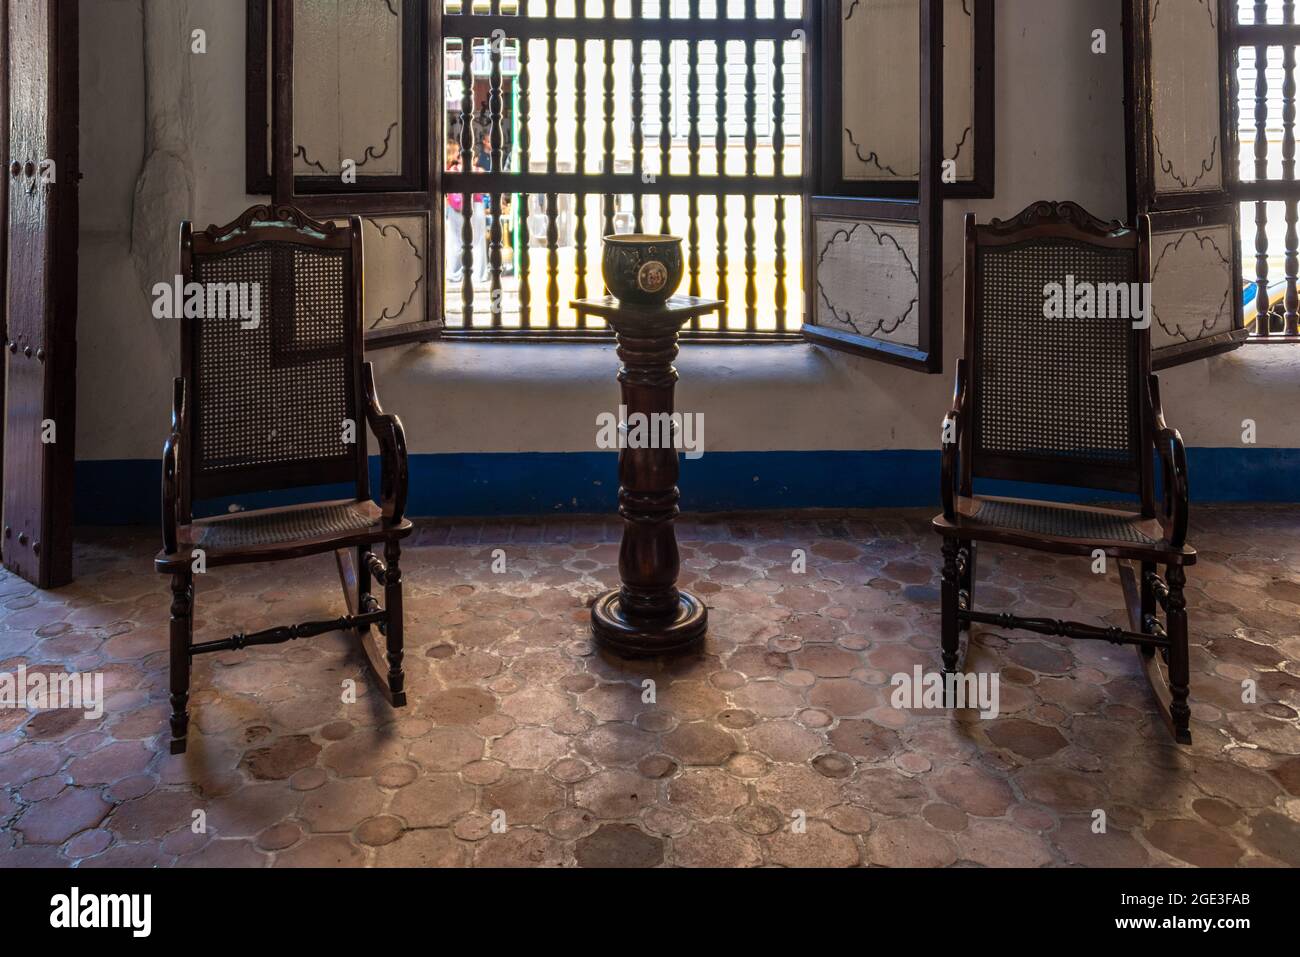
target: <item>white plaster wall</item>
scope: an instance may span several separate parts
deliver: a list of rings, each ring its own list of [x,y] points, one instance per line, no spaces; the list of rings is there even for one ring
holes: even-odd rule
[[[997,19],[997,198],[949,204],[947,212],[946,367],[943,376],[927,376],[815,347],[686,347],[680,360],[679,408],[705,412],[708,450],[933,449],[950,394],[952,361],[960,347],[960,220],[968,207],[984,218],[1013,215],[1034,199],[1073,199],[1106,219],[1125,215],[1120,0],[999,0]],[[177,329],[152,318],[129,253],[133,189],[144,158],[145,114],[141,0],[95,0],[82,4],[82,127],[83,183],[78,456],[91,459],[152,458],[158,454],[169,417],[170,381],[177,368]],[[383,404],[403,417],[412,452],[586,451],[594,448],[595,415],[617,405],[613,348],[592,346],[481,345],[446,343],[376,352]],[[1283,347],[1251,347],[1164,373],[1164,404],[1191,446],[1238,445],[1243,417],[1257,419],[1261,446],[1300,447],[1300,350]],[[191,58],[193,217],[199,225],[228,221],[253,201],[243,193],[244,4],[239,0],[164,0],[189,8],[188,23],[208,30],[208,53]],[[1111,51],[1103,57],[1090,53],[1091,32],[1107,29]],[[157,243],[175,245],[176,223],[155,223]]]

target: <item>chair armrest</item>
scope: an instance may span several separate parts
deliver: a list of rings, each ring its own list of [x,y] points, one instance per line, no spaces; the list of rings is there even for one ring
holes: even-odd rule
[[[943,418],[941,437],[942,460],[941,465],[941,492],[945,520],[956,522],[956,498],[960,481],[959,460],[961,441],[964,428],[967,397],[967,383],[965,359],[958,359],[952,409]]]
[[[163,544],[165,553],[174,554],[177,550],[177,530],[180,519],[181,489],[184,474],[182,457],[183,441],[187,418],[186,395],[186,384],[184,378],[179,377],[174,380],[173,406],[171,431],[164,444],[162,464],[161,505]]]
[[[401,522],[406,508],[409,472],[405,434],[400,419],[394,414],[384,413],[377,397],[372,362],[363,364],[362,377],[367,421],[380,446],[381,456],[381,504],[385,525],[392,526]]]
[[[1185,545],[1189,510],[1189,495],[1187,461],[1184,443],[1179,432],[1166,424],[1160,399],[1158,375],[1151,374],[1148,381],[1149,387],[1153,442],[1161,460],[1163,477],[1162,485],[1163,509],[1162,524],[1169,546],[1179,548]]]

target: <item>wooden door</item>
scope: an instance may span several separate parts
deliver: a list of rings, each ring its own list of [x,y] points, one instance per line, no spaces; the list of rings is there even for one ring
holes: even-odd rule
[[[71,533],[75,427],[78,131],[78,3],[64,0],[8,0],[9,75],[9,154],[5,440],[3,450],[3,565],[44,589],[71,580]]]

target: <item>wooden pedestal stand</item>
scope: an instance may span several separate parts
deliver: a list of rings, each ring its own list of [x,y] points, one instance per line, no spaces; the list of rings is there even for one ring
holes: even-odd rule
[[[624,657],[644,657],[688,652],[701,645],[707,626],[707,610],[700,598],[676,587],[680,561],[673,523],[678,514],[679,448],[620,448],[619,467],[619,511],[625,522],[619,564],[622,587],[601,596],[592,608],[592,631],[598,645]],[[605,318],[617,335],[622,401],[629,418],[639,413],[649,418],[657,413],[672,413],[677,372],[672,363],[678,352],[678,333],[684,322],[722,307],[722,301],[677,295],[661,306],[626,305],[611,297],[575,301],[571,305],[581,313]]]

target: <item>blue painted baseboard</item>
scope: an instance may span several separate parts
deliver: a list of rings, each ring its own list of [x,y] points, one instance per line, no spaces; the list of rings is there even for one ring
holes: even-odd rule
[[[682,509],[700,512],[808,508],[939,506],[939,452],[923,450],[714,452],[695,460],[682,459]],[[610,513],[616,508],[617,455],[613,452],[571,453],[468,453],[412,455],[408,513],[414,517],[489,516]],[[1189,448],[1192,499],[1197,502],[1300,502],[1300,449],[1232,448]],[[159,518],[159,462],[150,460],[85,460],[77,462],[75,522],[90,525],[156,524]],[[351,490],[315,488],[208,503],[207,513],[223,511],[236,501],[245,508],[287,504],[331,494],[344,498]],[[990,482],[980,492],[1045,496],[1066,501],[1115,500],[1115,494],[1076,489],[1055,489]],[[378,459],[371,458],[372,486],[378,489]]]

